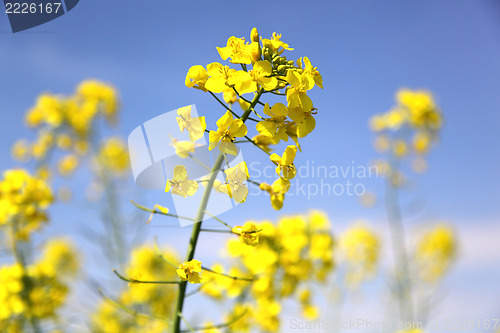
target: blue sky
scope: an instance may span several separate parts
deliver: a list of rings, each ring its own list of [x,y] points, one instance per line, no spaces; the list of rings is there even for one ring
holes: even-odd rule
[[[302,142],[303,151],[297,162],[313,161],[317,165],[366,165],[377,156],[370,145],[373,137],[367,125],[370,115],[388,110],[393,104],[393,94],[399,87],[426,88],[435,93],[445,118],[440,145],[429,155],[429,172],[413,178],[418,185],[412,194],[425,202],[426,210],[422,218],[451,221],[464,230],[498,231],[500,188],[500,161],[498,153],[500,116],[500,2],[492,0],[429,1],[358,1],[266,2],[262,1],[176,2],[153,1],[137,2],[83,0],[69,13],[51,22],[25,32],[11,34],[5,15],[0,13],[0,111],[3,117],[0,123],[0,170],[17,165],[10,158],[10,147],[16,139],[33,135],[22,125],[22,114],[32,105],[37,95],[44,91],[70,94],[80,80],[94,78],[113,83],[120,92],[123,105],[119,127],[114,131],[126,137],[137,125],[160,114],[188,104],[196,104],[200,114],[205,114],[210,125],[220,116],[220,109],[208,95],[184,86],[184,78],[189,66],[220,61],[215,46],[223,46],[230,35],[246,36],[255,25],[263,37],[275,31],[281,32],[285,41],[295,48],[290,57],[308,56],[323,75],[325,90],[315,89],[311,95],[318,110],[316,130]],[[365,218],[375,223],[383,223],[384,214],[381,206],[369,211],[361,208],[356,197],[317,196],[309,200],[299,197],[288,197],[283,213],[294,213],[316,208],[326,210],[335,224],[342,225],[356,218]],[[266,196],[247,203],[257,209],[240,207],[225,214],[225,219],[238,223],[247,218],[275,217],[281,215],[271,209]],[[380,178],[363,181],[367,189],[379,193],[383,187]],[[244,151],[245,158],[265,161],[265,156],[250,148]],[[75,232],[76,228],[61,222],[60,231]],[[475,238],[470,246],[479,245]]]

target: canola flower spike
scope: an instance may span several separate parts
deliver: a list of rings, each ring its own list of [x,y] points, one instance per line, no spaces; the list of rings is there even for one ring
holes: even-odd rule
[[[271,139],[277,138],[278,142],[282,140],[286,142],[288,141],[288,136],[286,133],[286,125],[285,121],[288,114],[288,108],[284,104],[280,103],[276,103],[270,108],[268,103],[266,103],[263,110],[264,114],[270,117],[259,122],[256,126],[257,131],[262,135]]]
[[[218,128],[217,131],[213,131],[213,130],[209,132],[209,150],[213,150],[218,145],[220,152],[236,156],[237,154],[237,149],[236,145],[232,141],[237,137],[244,137],[247,133],[247,128],[241,119],[234,119],[230,111],[227,111],[222,117],[217,120],[216,124]]]
[[[226,194],[228,194],[230,198],[233,198],[236,202],[241,203],[245,202],[246,198],[248,194],[248,189],[245,182],[248,180],[249,176],[248,170],[246,162],[243,161],[234,167],[229,168],[224,170],[226,177],[226,185],[225,190]]]
[[[194,65],[189,69],[185,79],[185,85],[190,88],[194,88],[199,89],[203,91],[207,91],[208,90],[204,87],[209,77],[209,75],[207,71],[203,66],[199,65]]]
[[[287,147],[281,157],[275,153],[270,155],[270,159],[276,166],[276,173],[281,177],[287,180],[295,178],[296,172],[296,168],[293,163],[297,152],[297,147],[293,145]]]
[[[188,196],[191,196],[195,194],[199,186],[197,182],[193,180],[189,180],[185,166],[181,165],[177,165],[174,169],[173,174],[173,178],[168,180],[166,185],[165,192],[170,192],[173,194],[179,195],[185,198]]]
[[[189,283],[201,283],[202,279],[200,275],[201,271],[201,262],[195,259],[194,259],[187,262],[182,263],[176,271],[177,275],[184,281],[189,281]]]
[[[203,137],[206,127],[205,117],[204,116],[193,118],[191,114],[192,109],[191,106],[185,106],[177,110],[178,117],[176,118],[180,131],[183,132],[186,130],[188,131],[190,140],[194,142]]]
[[[258,232],[260,231],[255,224],[250,222],[246,222],[243,226],[236,226],[232,228],[232,232],[240,236],[241,240],[246,244],[251,246],[255,246],[257,245],[259,241],[259,237]]]

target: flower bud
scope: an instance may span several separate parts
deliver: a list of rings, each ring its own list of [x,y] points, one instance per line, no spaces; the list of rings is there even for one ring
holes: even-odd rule
[[[259,40],[259,35],[256,27],[255,27],[251,30],[250,37],[252,42],[258,42]]]

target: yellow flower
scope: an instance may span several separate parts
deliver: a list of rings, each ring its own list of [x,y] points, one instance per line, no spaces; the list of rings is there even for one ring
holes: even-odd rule
[[[380,250],[380,243],[378,237],[369,229],[361,225],[355,225],[348,230],[341,238],[340,243],[342,249],[349,266],[348,277],[349,281],[355,284],[366,278],[369,278],[375,272]]]
[[[205,87],[208,90],[215,93],[220,93],[232,86],[231,79],[232,75],[237,71],[229,67],[216,62],[215,62],[208,65],[207,68],[209,77],[206,81]]]
[[[186,168],[182,165],[177,165],[174,169],[173,175],[174,173],[173,179],[168,179],[166,184],[165,193],[171,191],[173,195],[174,193],[183,197],[191,196],[195,194],[198,188],[198,184],[196,181],[187,179],[188,177]]]
[[[176,271],[179,277],[184,281],[188,281],[191,283],[200,283],[202,282],[202,278],[201,278],[199,273],[201,273],[201,262],[195,259],[191,260],[192,261],[182,263]]]
[[[242,203],[245,201],[248,194],[248,189],[245,183],[249,177],[248,170],[246,162],[243,161],[234,167],[223,170],[226,175],[226,188],[227,194],[237,202]]]
[[[272,37],[271,39],[262,39],[263,46],[269,48],[273,54],[280,54],[285,50],[293,50],[293,48],[290,48],[289,45],[280,40],[282,35],[275,32],[273,32]]]
[[[279,210],[282,208],[285,195],[288,191],[290,187],[290,183],[289,180],[284,179],[280,177],[271,185],[265,183],[261,183],[260,189],[269,193],[271,201],[272,207],[277,210]]]
[[[433,229],[424,234],[417,245],[416,256],[417,262],[420,267],[420,274],[423,279],[429,282],[434,282],[443,276],[450,266],[456,254],[456,248],[457,246],[454,234],[452,229],[444,224],[440,224]]]
[[[413,147],[416,153],[419,154],[423,154],[427,153],[430,147],[431,143],[431,137],[428,132],[421,131],[417,131],[419,132],[416,132],[413,138]]]
[[[277,165],[276,169],[276,173],[281,176],[285,179],[293,179],[296,174],[296,168],[293,163],[297,151],[297,147],[293,145],[286,147],[285,151],[281,157],[275,153],[270,156],[270,160],[276,165]]]
[[[30,157],[30,146],[26,139],[25,141],[23,138],[23,140],[19,140],[15,142],[12,148],[12,152],[11,153],[14,159],[21,162],[26,162]]]
[[[238,99],[236,93],[233,89],[228,87],[223,92],[223,98],[226,103],[231,104],[235,103],[237,100]]]
[[[258,49],[258,43],[254,42],[250,44],[245,44],[245,38],[239,38],[232,36],[228,39],[226,47],[217,47],[220,56],[224,60],[231,58],[230,62],[232,63],[251,64],[254,57],[255,49],[259,50]]]
[[[286,134],[285,121],[288,111],[287,107],[281,103],[276,103],[270,109],[268,103],[266,103],[262,112],[271,118],[269,118],[259,122],[256,126],[257,131],[261,134],[272,139],[276,137],[280,140],[288,141],[288,135]]]
[[[305,73],[301,74],[296,70],[289,70],[287,73],[286,80],[291,86],[287,87],[286,94],[289,109],[300,107],[304,112],[308,112],[312,110],[313,106],[312,100],[307,96],[306,92],[314,87],[315,82],[313,78]]]
[[[232,80],[235,85],[236,90],[241,94],[249,93],[257,91],[259,86],[261,86],[266,90],[271,90],[275,89],[278,84],[278,80],[274,77],[270,77],[272,74],[272,66],[270,62],[266,60],[255,62],[253,69],[248,72],[244,71],[238,71],[233,74]]]
[[[230,154],[236,156],[237,154],[237,149],[236,145],[232,141],[237,137],[244,137],[247,133],[247,128],[241,119],[234,119],[230,111],[227,111],[216,123],[218,128],[217,131],[210,131],[209,136],[209,150],[213,150],[215,147],[219,146],[220,151],[223,153]]]
[[[193,87],[201,90],[206,91],[205,85],[209,76],[209,75],[203,66],[199,65],[194,65],[189,69],[185,79],[185,85],[190,88]]]
[[[170,144],[174,147],[176,155],[180,157],[181,158],[185,158],[189,157],[189,154],[191,154],[195,152],[195,148],[200,145],[190,141],[179,141],[173,138],[171,138],[172,143]]]
[[[70,175],[76,168],[78,165],[78,158],[76,155],[70,154],[71,155],[67,155],[61,159],[58,163],[58,170],[61,175],[66,176]]]
[[[106,140],[102,145],[100,150],[100,154],[99,158],[102,163],[111,170],[117,172],[122,172],[126,171],[129,167],[130,159],[127,150],[126,145],[121,138],[117,137],[113,137]]]
[[[297,63],[299,68],[303,69],[303,73],[312,77],[315,81],[316,85],[323,89],[323,82],[321,74],[317,71],[317,67],[312,66],[312,65],[308,57],[298,58]]]
[[[297,107],[289,109],[289,116],[297,125],[297,137],[304,137],[314,130],[316,123],[311,111],[304,111],[301,107]]]
[[[191,106],[186,106],[178,109],[176,113],[180,116],[176,118],[179,127],[182,133],[187,129],[191,141],[194,142],[203,137],[206,127],[205,116],[200,117],[192,118],[191,114],[192,108]]]
[[[253,246],[257,245],[259,241],[259,237],[258,232],[260,231],[255,224],[250,222],[246,222],[243,226],[237,226],[233,228],[232,227],[232,232],[240,236],[241,239],[245,244]]]
[[[265,151],[268,152],[272,151],[272,150],[269,145],[274,145],[278,143],[279,143],[279,138],[275,136],[276,137],[271,138],[261,134],[254,136],[252,139],[252,141]]]
[[[101,106],[104,114],[108,119],[108,120],[112,120],[119,108],[119,103],[117,93],[114,87],[108,84],[95,80],[88,80],[82,82],[77,88],[77,93],[78,97],[82,97],[91,105],[97,106],[95,105]]]

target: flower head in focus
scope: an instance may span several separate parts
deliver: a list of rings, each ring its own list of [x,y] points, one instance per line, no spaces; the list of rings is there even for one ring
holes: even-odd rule
[[[181,165],[177,165],[174,169],[173,178],[168,180],[166,185],[165,192],[172,192],[172,194],[176,194],[184,197],[191,196],[195,194],[198,188],[198,183],[193,180],[189,180],[185,166]]]
[[[202,278],[200,277],[201,269],[201,262],[195,259],[191,260],[192,261],[182,263],[176,271],[178,276],[184,281],[188,281],[191,283],[200,283],[202,282]]]

